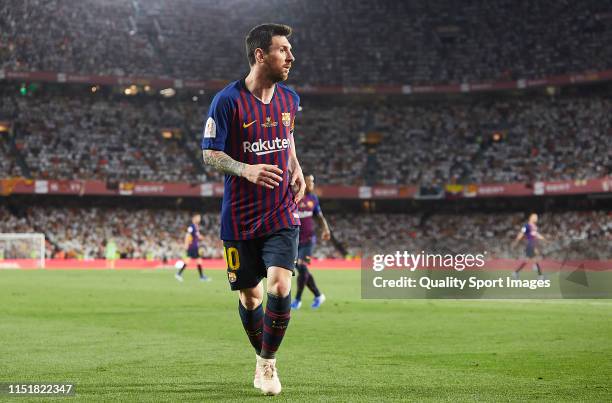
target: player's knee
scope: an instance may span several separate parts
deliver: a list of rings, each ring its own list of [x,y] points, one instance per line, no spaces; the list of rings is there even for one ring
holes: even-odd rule
[[[256,308],[263,303],[263,289],[259,286],[251,289],[240,290],[239,297],[242,304],[246,309],[251,310]]]
[[[262,298],[259,298],[255,296],[240,295],[240,300],[243,306],[248,310],[253,310],[262,304]]]
[[[273,281],[270,285],[269,283],[268,292],[270,293],[277,296],[284,297],[290,294],[291,284],[290,282],[282,281],[283,280],[279,280],[277,281]]]

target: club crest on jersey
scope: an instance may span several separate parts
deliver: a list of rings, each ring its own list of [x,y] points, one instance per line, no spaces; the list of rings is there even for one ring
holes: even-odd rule
[[[291,123],[291,116],[290,112],[283,112],[282,115],[282,122],[285,127],[289,127]]]
[[[266,121],[265,122],[261,124],[261,126],[267,128],[275,127],[279,124],[277,123],[279,122],[273,121],[271,117],[266,117]]]

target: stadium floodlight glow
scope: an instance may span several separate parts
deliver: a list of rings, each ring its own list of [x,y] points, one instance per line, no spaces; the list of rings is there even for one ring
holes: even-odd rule
[[[39,268],[45,268],[45,235],[41,233],[0,233],[0,268],[4,266],[18,268],[22,265],[15,262],[20,261],[27,265],[34,265]]]
[[[124,94],[129,96],[138,94],[138,88],[136,85],[132,85],[129,87],[125,88],[124,93]]]
[[[171,97],[175,95],[177,91],[172,88],[167,88],[165,89],[160,90],[160,94],[165,97]]]

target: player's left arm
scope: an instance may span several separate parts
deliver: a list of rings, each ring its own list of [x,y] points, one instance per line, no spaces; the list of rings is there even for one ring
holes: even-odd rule
[[[294,194],[294,202],[297,203],[304,197],[305,191],[306,186],[302,170],[297,157],[293,132],[289,135],[290,139],[290,153],[288,163],[288,168],[291,174],[291,180],[290,184],[292,187]]]
[[[320,226],[322,227],[321,239],[325,241],[329,240],[331,238],[331,234],[329,226],[322,212],[321,212],[316,216]]]

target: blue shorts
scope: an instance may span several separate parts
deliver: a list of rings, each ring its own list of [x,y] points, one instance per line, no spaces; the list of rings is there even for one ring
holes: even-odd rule
[[[224,241],[224,255],[227,265],[228,281],[232,290],[238,290],[252,288],[259,284],[267,275],[267,268],[274,266],[281,267],[293,272],[297,256],[299,227],[294,225],[293,227],[285,228],[259,238],[241,241]]]
[[[298,259],[299,259],[308,264],[310,263],[312,252],[314,246],[312,242],[307,242],[309,243],[300,244],[298,247]]]
[[[200,258],[199,249],[198,247],[191,247],[187,249],[187,256],[190,258]]]
[[[532,258],[536,256],[535,249],[535,245],[531,244],[527,244],[526,248],[525,249],[525,253],[528,258]]]

